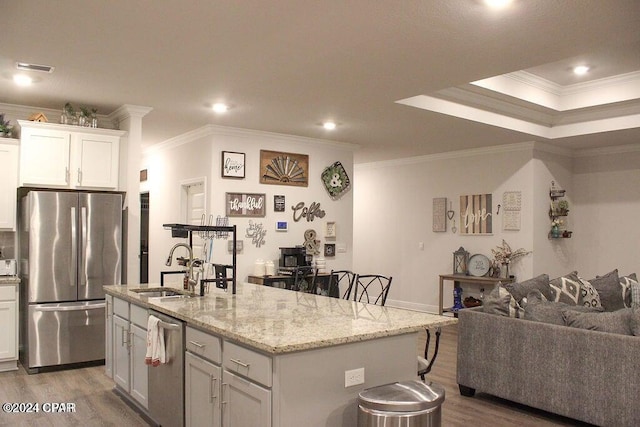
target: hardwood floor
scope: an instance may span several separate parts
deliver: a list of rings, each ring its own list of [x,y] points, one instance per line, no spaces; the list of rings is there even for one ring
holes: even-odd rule
[[[442,426],[507,426],[530,427],[553,426],[590,426],[588,424],[501,399],[482,393],[476,393],[475,397],[471,398],[460,396],[456,380],[457,334],[457,325],[442,328],[439,354],[427,379],[439,384],[445,388],[445,401],[442,408]],[[426,333],[422,333],[418,341],[417,350],[419,354],[423,354],[426,337]],[[432,334],[431,348],[434,344],[434,334]]]
[[[0,373],[0,403],[9,402],[69,402],[75,404],[76,413],[55,413],[20,414],[0,412],[0,426],[147,426],[145,420],[113,393],[113,382],[104,375],[104,366],[92,367],[28,375],[22,368],[17,371]],[[443,328],[439,355],[427,379],[444,386],[446,395],[442,410],[443,426],[523,426],[527,427],[554,426],[586,426],[586,424],[480,393],[472,398],[463,397],[459,394],[456,379],[457,325]],[[417,343],[417,354],[423,354],[426,334],[422,333]]]
[[[75,403],[75,413],[45,413],[41,407],[39,413],[6,413],[0,410],[0,426],[121,426],[132,427],[149,425],[136,412],[127,405],[112,391],[114,384],[104,373],[104,366],[93,366],[95,367],[82,368],[28,375],[22,367],[17,371],[0,373],[0,403],[11,402],[24,403],[33,402]]]

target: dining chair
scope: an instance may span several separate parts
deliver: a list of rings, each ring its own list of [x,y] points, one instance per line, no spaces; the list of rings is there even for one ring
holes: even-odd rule
[[[387,277],[381,275],[372,274],[368,275],[357,275],[354,282],[353,291],[353,300],[355,301],[384,306],[389,292],[392,280],[391,276]]]
[[[425,376],[430,372],[438,354],[441,331],[441,327],[437,327],[435,333],[436,336],[435,341],[434,352],[429,360],[429,352],[431,336],[430,330],[426,327],[426,340],[424,352],[424,357],[420,356],[417,356],[417,363],[418,369],[417,373],[420,378],[425,382]]]
[[[316,294],[316,287],[317,269],[311,266],[299,266],[295,268],[293,275],[294,279],[290,289],[301,292],[312,293]]]
[[[350,298],[356,274],[349,270],[331,270],[328,288],[328,295],[344,299],[348,299]]]

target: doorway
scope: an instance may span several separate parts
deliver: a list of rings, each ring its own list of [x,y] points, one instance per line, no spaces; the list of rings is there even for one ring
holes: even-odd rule
[[[140,193],[140,252],[139,256],[140,264],[140,283],[148,284],[149,270],[149,255],[148,251],[149,247],[149,192]]]

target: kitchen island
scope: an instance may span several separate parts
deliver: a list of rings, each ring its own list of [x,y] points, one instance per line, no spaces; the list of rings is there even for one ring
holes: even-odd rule
[[[416,345],[418,333],[427,328],[435,328],[455,323],[457,319],[431,314],[366,304],[246,283],[238,284],[236,296],[214,288],[205,297],[183,298],[145,298],[130,289],[140,289],[140,285],[118,286],[104,286],[108,295],[137,307],[154,310],[185,322],[187,326],[187,349],[196,355],[207,335],[218,340],[209,346],[218,347],[221,354],[208,357],[214,367],[221,371],[221,381],[216,381],[210,400],[220,409],[222,425],[239,425],[252,410],[245,406],[256,400],[232,385],[257,387],[264,399],[256,411],[262,425],[277,426],[305,425],[310,426],[352,426],[356,424],[356,398],[362,389],[388,383],[416,378]],[[233,407],[234,390],[243,408]],[[362,383],[346,387],[346,380]],[[203,340],[189,340],[190,329],[193,335]],[[113,345],[120,344],[120,338],[114,336]],[[194,410],[187,401],[184,411]],[[187,387],[184,399],[192,398]],[[194,414],[187,414],[188,421]]]

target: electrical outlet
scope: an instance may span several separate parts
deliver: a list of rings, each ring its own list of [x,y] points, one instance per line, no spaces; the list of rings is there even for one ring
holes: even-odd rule
[[[345,388],[357,385],[364,384],[365,380],[365,372],[363,367],[356,369],[345,371]]]

